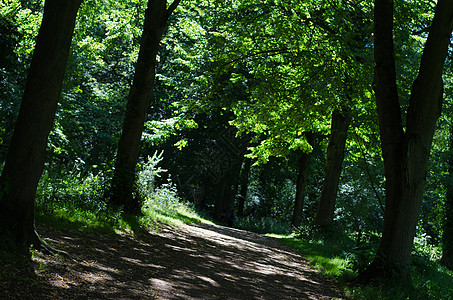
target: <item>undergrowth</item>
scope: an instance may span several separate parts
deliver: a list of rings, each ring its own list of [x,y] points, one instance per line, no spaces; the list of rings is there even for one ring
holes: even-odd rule
[[[131,232],[140,227],[151,229],[159,227],[159,222],[174,225],[186,223],[209,222],[198,214],[191,204],[184,202],[178,197],[176,188],[171,180],[160,186],[155,187],[155,178],[164,170],[156,166],[161,159],[161,155],[154,155],[141,165],[141,170],[138,175],[137,184],[137,189],[141,199],[143,199],[142,214],[138,216],[131,215],[124,212],[121,206],[116,206],[106,202],[103,196],[110,178],[102,173],[83,175],[79,172],[64,174],[53,175],[48,172],[44,172],[38,188],[36,203],[36,218],[38,222],[45,222],[57,227],[71,227],[75,225],[84,230],[107,231],[122,231]]]
[[[109,205],[103,198],[104,190],[106,179],[101,172],[96,175],[91,174],[83,177],[79,174],[74,174],[62,175],[57,178],[46,172],[43,175],[38,188],[36,202],[36,221],[50,223],[54,226],[59,227],[70,227],[76,224],[87,230],[115,231],[131,227],[124,221],[123,212],[121,207]]]
[[[350,286],[349,284],[371,261],[375,255],[380,235],[374,233],[357,243],[352,234],[347,234],[339,228],[320,229],[309,225],[289,235],[289,225],[270,218],[248,218],[236,219],[235,227],[261,233],[267,233],[296,249],[324,274],[336,278],[351,298],[356,299],[453,299],[453,273],[439,264],[440,250],[429,245],[423,236],[416,236],[412,259],[411,280],[409,284],[396,281],[377,281],[366,286]],[[50,223],[57,227],[76,226],[85,230],[134,232],[138,228],[156,228],[161,223],[175,225],[186,223],[209,222],[197,213],[193,206],[179,199],[175,185],[169,179],[167,183],[155,187],[155,178],[165,171],[157,167],[157,163],[161,160],[161,156],[155,155],[143,163],[136,185],[143,200],[142,216],[133,216],[124,213],[121,207],[110,205],[102,198],[109,178],[101,172],[81,176],[80,172],[52,175],[47,172],[43,176],[38,189],[36,205],[37,210],[36,217],[38,221]],[[0,257],[3,261],[13,260],[8,257]]]
[[[338,229],[330,229],[326,232],[315,229],[306,234],[300,232],[284,235],[269,235],[296,249],[309,260],[312,265],[319,269],[322,273],[335,278],[344,288],[346,293],[353,299],[421,299],[453,299],[453,273],[439,263],[440,252],[438,248],[430,246],[420,237],[416,237],[412,257],[411,278],[410,282],[402,282],[394,279],[390,280],[377,280],[366,286],[352,286],[348,284],[370,263],[374,256],[378,245],[378,236],[372,235],[359,245],[347,234]]]
[[[240,218],[235,221],[234,226],[241,229],[258,233],[265,234],[267,233],[286,234],[289,232],[289,224],[284,222],[278,221],[270,217],[261,218],[249,217]]]

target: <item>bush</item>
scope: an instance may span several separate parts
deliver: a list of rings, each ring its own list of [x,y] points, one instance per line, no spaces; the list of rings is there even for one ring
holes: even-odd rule
[[[163,150],[159,155],[156,150],[152,157],[148,156],[147,161],[141,165],[141,169],[138,174],[137,179],[137,189],[142,199],[145,199],[154,193],[156,177],[160,177],[160,173],[168,171],[157,166],[158,163],[163,160]]]
[[[108,180],[101,171],[97,174],[89,173],[85,176],[82,176],[80,171],[65,174],[61,173],[57,174],[52,174],[47,170],[42,177],[37,190],[36,204],[37,212],[37,218],[42,220],[45,219],[49,221],[49,217],[57,218],[53,223],[58,226],[63,224],[62,219],[71,222],[83,223],[87,227],[106,228],[118,228],[124,226],[122,218],[122,211],[121,207],[111,205],[105,201],[104,196],[105,187]]]

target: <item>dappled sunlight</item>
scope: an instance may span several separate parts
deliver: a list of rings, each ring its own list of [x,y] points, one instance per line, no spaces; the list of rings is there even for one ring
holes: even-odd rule
[[[118,274],[119,272],[117,269],[107,266],[101,264],[93,261],[94,262],[82,262],[82,265],[84,265],[88,267],[93,267],[101,271],[106,272],[112,273],[114,274]]]
[[[126,235],[114,235],[96,236],[88,233],[70,232],[55,232],[49,228],[42,228],[43,236],[52,236],[51,245],[69,252],[75,261],[58,259],[42,256],[33,259],[42,267],[35,272],[63,298],[68,295],[75,299],[80,297],[101,299],[114,298],[143,299],[269,299],[318,299],[322,296],[330,297],[342,297],[336,286],[309,268],[300,256],[271,238],[231,228],[205,224],[197,226],[184,225],[179,227],[164,226],[158,233],[142,233],[138,236]]]

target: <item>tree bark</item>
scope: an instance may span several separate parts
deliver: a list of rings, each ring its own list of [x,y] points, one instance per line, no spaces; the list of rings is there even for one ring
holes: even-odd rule
[[[443,252],[441,260],[441,263],[453,271],[453,125],[451,125],[450,130],[450,151],[448,164],[449,168],[449,176],[446,183],[447,189],[446,201],[445,206],[445,210],[446,214],[444,224],[444,229],[442,237],[443,245]]]
[[[305,194],[305,189],[307,181],[307,177],[309,168],[311,153],[303,153],[299,159],[298,164],[299,171],[298,169],[298,175],[296,183],[296,193],[295,197],[293,214],[292,218],[291,227],[297,228],[301,226],[303,215],[304,202]],[[309,132],[311,133],[306,133],[306,137],[307,141],[310,145],[313,145],[313,133]]]
[[[5,163],[4,169],[0,178],[0,220],[2,229],[0,233],[13,239],[16,248],[25,248],[32,243],[39,248],[40,240],[34,229],[34,205],[37,186],[43,171],[45,159],[47,140],[52,127],[60,95],[69,53],[77,13],[82,0],[46,0],[44,8],[44,13],[29,71],[19,113]]]
[[[344,157],[345,146],[347,138],[347,133],[350,122],[350,118],[348,114],[337,109],[335,109],[332,114],[331,132],[327,152],[327,157],[323,187],[314,222],[319,225],[327,225],[331,223],[334,217],[335,205],[338,188]]]
[[[423,195],[426,178],[428,160],[436,122],[440,115],[442,102],[442,72],[453,26],[453,2],[448,0],[439,0],[422,57],[418,76],[414,82],[412,87],[407,116],[406,133],[401,122],[401,113],[396,86],[395,63],[393,52],[393,0],[375,0],[375,92],[379,121],[381,144],[384,161],[386,184],[386,199],[383,234],[375,258],[372,263],[363,273],[359,275],[358,282],[365,282],[375,277],[390,276],[397,275],[401,277],[408,277],[410,268],[410,255],[416,230],[419,210]]]
[[[241,157],[239,160],[234,162],[227,171],[225,175],[217,184],[215,196],[215,215],[216,219],[223,222],[227,220],[230,215],[233,211],[234,202],[237,191],[240,172],[241,167],[243,159]]]
[[[137,195],[134,196],[135,188],[137,162],[139,154],[141,137],[149,104],[154,82],[156,62],[159,44],[165,29],[168,19],[181,0],[175,0],[167,10],[166,0],[149,0],[145,14],[144,29],[142,34],[140,48],[132,86],[130,90],[122,129],[122,133],[119,141],[115,169],[110,192],[110,201],[115,204],[123,206],[125,211],[134,212],[140,212],[140,201]]]

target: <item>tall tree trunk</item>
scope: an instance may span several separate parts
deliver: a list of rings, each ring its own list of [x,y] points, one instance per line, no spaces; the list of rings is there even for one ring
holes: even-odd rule
[[[154,82],[156,61],[159,44],[165,29],[168,19],[181,0],[175,0],[167,10],[166,0],[149,0],[145,14],[144,27],[141,39],[140,49],[135,69],[133,84],[130,90],[126,110],[121,136],[119,142],[114,174],[112,181],[112,186],[110,192],[110,202],[120,205],[123,205],[125,210],[131,212],[136,212],[140,211],[140,202],[137,196],[133,195],[135,191],[136,169],[140,146],[140,142]]]
[[[245,158],[245,159],[242,170],[241,169],[240,179],[240,183],[239,200],[237,213],[239,217],[243,217],[244,215],[244,210],[245,202],[247,195],[248,186],[251,167],[251,159],[249,158]]]
[[[419,210],[423,195],[426,178],[428,160],[436,122],[440,115],[442,102],[442,72],[453,26],[453,2],[449,0],[439,0],[422,57],[418,76],[413,83],[407,116],[406,132],[404,132],[401,120],[401,111],[397,93],[395,65],[393,53],[393,0],[375,0],[375,91],[386,180],[386,200],[383,232],[376,256],[372,263],[363,273],[359,275],[358,282],[365,282],[374,277],[381,276],[391,276],[395,274],[405,277],[409,276],[410,264],[410,255],[416,230]]]
[[[297,228],[301,226],[303,215],[304,202],[305,194],[305,189],[307,181],[307,177],[309,168],[311,153],[305,153],[304,151],[299,159],[298,164],[298,175],[296,183],[296,193],[295,197],[293,214],[292,218],[291,227]],[[307,141],[310,145],[313,145],[313,133],[309,132],[311,133],[306,133],[306,137]]]
[[[344,157],[345,146],[347,138],[347,133],[350,122],[350,117],[348,113],[335,109],[332,114],[331,132],[327,152],[327,159],[326,163],[324,181],[320,198],[314,222],[319,225],[326,225],[332,222],[334,217],[335,205],[338,188]]]
[[[447,193],[446,197],[445,210],[446,214],[444,224],[444,229],[442,238],[443,244],[443,253],[441,263],[453,271],[453,125],[450,125],[450,149],[448,165],[449,172],[449,176],[446,183],[447,187]]]
[[[0,179],[0,234],[5,235],[13,239],[18,248],[23,248],[31,244],[39,247],[41,243],[34,229],[34,209],[35,197],[38,183],[43,171],[45,159],[47,141],[53,122],[61,92],[62,84],[67,63],[77,13],[82,0],[46,0],[44,8],[44,13],[36,43],[18,116],[6,160],[4,169]]]

